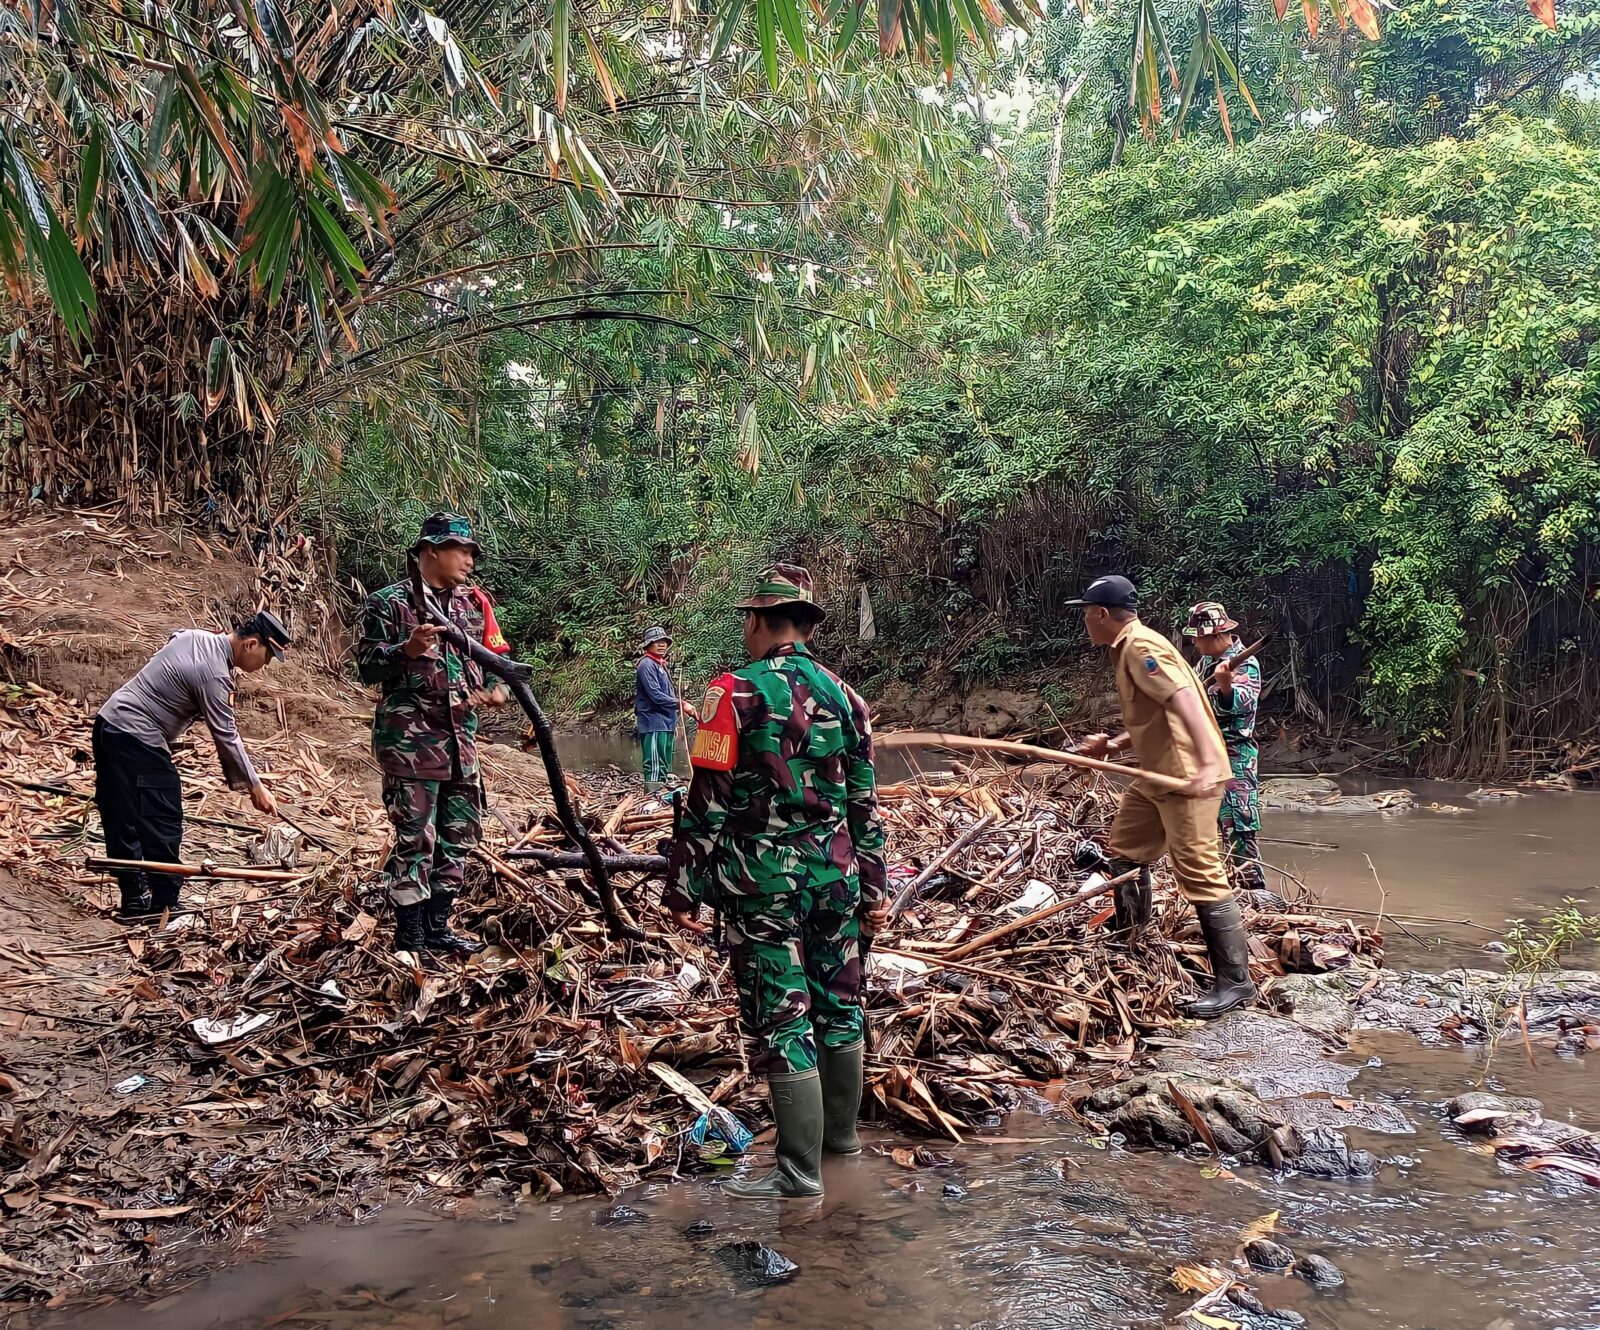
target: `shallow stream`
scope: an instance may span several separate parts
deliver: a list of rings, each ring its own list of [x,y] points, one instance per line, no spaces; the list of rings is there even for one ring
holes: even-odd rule
[[[1600,1076],[1582,1061],[1501,1046],[1487,1069],[1482,1051],[1421,1048],[1409,1035],[1358,1032],[1345,1059],[1362,1068],[1347,1093],[1401,1109],[1414,1135],[1350,1134],[1388,1162],[1375,1182],[1322,1182],[1243,1167],[1227,1178],[1198,1159],[1095,1148],[1066,1120],[1015,1114],[1003,1142],[955,1148],[950,1168],[906,1170],[875,1150],[891,1141],[870,1135],[866,1158],[828,1163],[822,1204],[737,1205],[706,1181],[645,1187],[619,1198],[639,1217],[615,1223],[609,1200],[533,1205],[511,1222],[454,1221],[396,1207],[364,1227],[312,1226],[278,1240],[274,1258],[235,1269],[150,1306],[121,1305],[71,1317],[75,1330],[335,1327],[340,1330],[452,1327],[697,1330],[707,1327],[1115,1327],[1167,1325],[1190,1301],[1168,1282],[1176,1265],[1230,1259],[1244,1224],[1277,1210],[1280,1242],[1334,1260],[1348,1278],[1342,1290],[1320,1294],[1294,1278],[1253,1278],[1268,1306],[1291,1307],[1325,1330],[1600,1330],[1600,1193],[1505,1168],[1443,1127],[1439,1103],[1481,1083],[1544,1100],[1547,1115],[1600,1129]],[[1468,787],[1413,786],[1421,799],[1467,812],[1269,814],[1269,837],[1337,844],[1332,851],[1273,843],[1266,854],[1341,906],[1415,918],[1466,919],[1497,933],[1508,918],[1540,915],[1574,895],[1595,907],[1600,804],[1594,795],[1541,794],[1503,802],[1473,801]],[[1486,929],[1414,922],[1388,930],[1390,965],[1418,969],[1495,965]],[[722,1244],[750,1238],[771,1245],[801,1267],[788,1284],[750,1289],[715,1255]],[[707,1237],[682,1233],[697,1220],[715,1228]]]

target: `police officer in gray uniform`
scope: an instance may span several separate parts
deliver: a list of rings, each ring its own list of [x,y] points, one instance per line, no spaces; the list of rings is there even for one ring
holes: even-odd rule
[[[232,704],[234,668],[253,674],[282,653],[291,640],[283,624],[269,612],[260,611],[226,634],[194,630],[176,632],[141,670],[110,697],[98,712],[91,735],[96,771],[96,798],[110,858],[174,863],[180,860],[182,833],[181,781],[169,747],[198,718],[205,719],[230,788],[249,792],[255,808],[268,816],[276,812],[274,798],[259,778],[239,735]],[[169,874],[130,871],[117,874],[121,895],[119,917],[133,920],[177,907],[181,880]]]

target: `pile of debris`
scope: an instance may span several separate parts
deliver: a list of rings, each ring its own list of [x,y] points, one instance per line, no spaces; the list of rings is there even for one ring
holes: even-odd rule
[[[622,776],[568,783],[602,848],[647,870],[616,875],[620,900],[645,927],[644,941],[613,940],[588,902],[533,764],[515,750],[489,745],[484,761],[499,810],[476,857],[462,918],[492,945],[468,963],[423,970],[392,954],[378,873],[388,836],[377,800],[333,775],[322,746],[340,741],[289,730],[251,744],[293,822],[263,838],[222,785],[206,747],[178,755],[189,792],[186,911],[154,926],[121,931],[105,920],[115,897],[108,877],[81,866],[98,852],[86,709],[34,684],[0,694],[0,822],[8,863],[73,907],[0,943],[0,1016],[13,1048],[1,1078],[9,1281],[50,1293],[74,1270],[88,1284],[147,1262],[157,1230],[175,1223],[220,1236],[289,1210],[350,1213],[380,1201],[613,1190],[647,1176],[732,1163],[764,1122],[765,1096],[747,1068],[726,961],[711,942],[678,934],[659,915],[653,857],[672,828],[670,805],[629,792]],[[907,908],[871,953],[868,1115],[958,1142],[1031,1095],[1067,1099],[1134,1062],[1144,1035],[1172,1024],[1205,951],[1170,881],[1157,877],[1157,920],[1136,940],[1113,942],[1103,879],[1079,867],[1082,842],[1101,836],[1114,802],[1110,787],[1061,772],[1045,784],[959,766],[950,774],[884,788],[894,889]],[[1376,955],[1377,938],[1347,921],[1283,910],[1251,917],[1257,978]]]

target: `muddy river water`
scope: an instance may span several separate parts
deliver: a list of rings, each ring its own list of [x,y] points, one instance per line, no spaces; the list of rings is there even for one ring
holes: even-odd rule
[[[1197,1159],[1096,1147],[1066,1120],[1023,1113],[1008,1121],[1002,1142],[955,1148],[950,1168],[907,1171],[871,1148],[863,1159],[828,1162],[823,1203],[728,1203],[708,1181],[644,1187],[620,1198],[638,1217],[610,1223],[609,1201],[581,1201],[530,1207],[512,1221],[454,1220],[396,1207],[365,1226],[309,1226],[274,1242],[272,1258],[226,1272],[151,1306],[122,1305],[72,1317],[73,1327],[249,1330],[316,1325],[351,1330],[442,1327],[702,1330],[706,1327],[1111,1327],[1167,1325],[1190,1301],[1168,1282],[1176,1265],[1230,1259],[1244,1224],[1276,1210],[1282,1242],[1332,1259],[1347,1275],[1344,1288],[1323,1294],[1296,1280],[1255,1277],[1267,1305],[1292,1308],[1326,1330],[1600,1330],[1600,1193],[1505,1169],[1442,1125],[1439,1103],[1481,1083],[1544,1100],[1547,1114],[1600,1129],[1600,1069],[1541,1050],[1531,1068],[1521,1048],[1501,1048],[1487,1068],[1479,1051],[1423,1048],[1405,1034],[1356,1033],[1346,1059],[1362,1068],[1348,1093],[1402,1109],[1415,1131],[1408,1135],[1351,1134],[1387,1162],[1374,1182],[1324,1182],[1242,1167],[1229,1179]],[[1389,929],[1389,964],[1423,970],[1497,963],[1481,949],[1510,917],[1541,915],[1571,895],[1599,908],[1600,795],[1541,794],[1503,802],[1471,801],[1467,788],[1414,785],[1422,801],[1466,808],[1465,812],[1271,814],[1268,836],[1336,844],[1331,851],[1273,844],[1267,855],[1343,907],[1474,922],[1486,928],[1410,923],[1412,936]],[[715,1255],[721,1245],[751,1238],[775,1247],[802,1269],[779,1287],[748,1288]],[[708,1237],[683,1233],[699,1220],[715,1229]]]

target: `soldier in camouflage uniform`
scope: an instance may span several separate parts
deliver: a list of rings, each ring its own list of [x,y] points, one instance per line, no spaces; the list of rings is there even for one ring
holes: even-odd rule
[[[1219,826],[1240,889],[1253,892],[1266,888],[1257,841],[1260,826],[1258,760],[1255,726],[1261,683],[1259,661],[1254,657],[1235,667],[1230,662],[1245,649],[1235,632],[1238,626],[1219,602],[1202,602],[1192,607],[1184,635],[1193,639],[1202,657],[1197,673],[1206,681],[1207,696],[1225,742],[1231,770],[1220,807]]]
[[[815,603],[809,572],[797,565],[777,564],[765,573],[755,593],[737,607],[745,612],[744,639],[752,663],[714,680],[701,707],[686,805],[672,848],[663,903],[679,927],[705,932],[695,918],[701,903],[710,903],[725,923],[745,1033],[756,1043],[750,1066],[768,1078],[777,1128],[777,1165],[762,1177],[729,1183],[729,1194],[750,1199],[821,1195],[820,1152],[859,1152],[855,1126],[863,1087],[864,1018],[861,940],[886,920],[884,827],[879,817],[869,713],[863,699],[813,657],[806,642],[825,612]]]
[[[411,583],[406,579],[374,593],[366,600],[356,653],[360,680],[383,690],[373,722],[373,752],[382,772],[382,797],[396,836],[385,870],[396,911],[395,951],[465,956],[482,951],[484,943],[457,934],[449,925],[450,912],[463,883],[465,859],[479,840],[482,797],[476,743],[479,705],[503,706],[509,695],[502,684],[487,690],[479,667],[448,644],[437,625],[419,622],[413,606]],[[480,549],[465,518],[448,512],[428,516],[412,549],[433,602],[468,636],[482,642],[486,634],[484,603],[467,590]]]

